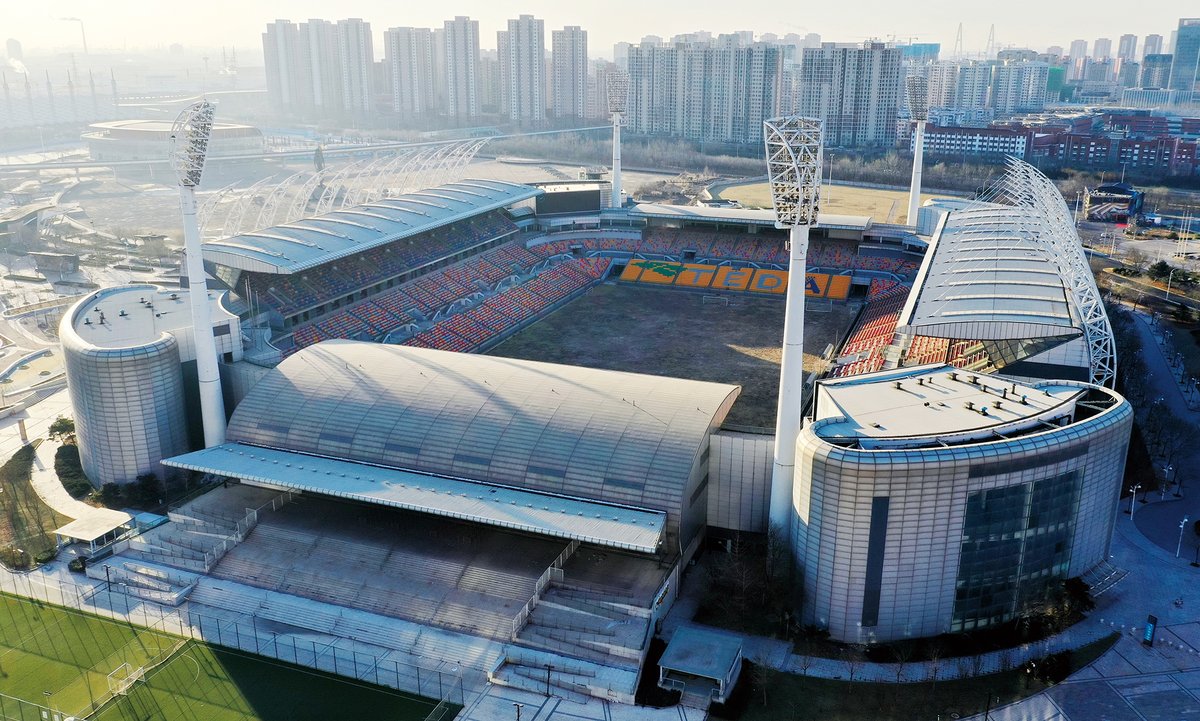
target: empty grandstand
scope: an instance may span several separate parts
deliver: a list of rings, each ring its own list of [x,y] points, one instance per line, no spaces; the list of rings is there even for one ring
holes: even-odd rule
[[[299,597],[457,634],[482,647],[493,678],[520,686],[532,668],[576,669],[556,676],[565,693],[631,700],[652,625],[677,587],[679,567],[695,553],[707,521],[708,442],[738,396],[735,386],[370,343],[331,340],[303,350],[283,361],[256,385],[233,413],[226,444],[169,459],[167,465],[304,495],[272,513],[257,513],[252,524],[229,515],[239,532],[216,553],[173,535],[159,544],[155,561],[282,597]],[[201,522],[219,515],[180,512]]]
[[[1016,378],[1078,380],[1111,385],[1115,364],[1111,329],[1063,198],[1046,177],[1024,162],[1012,160],[1002,181],[980,202],[946,204],[911,292],[903,285],[874,284],[869,302],[849,337],[831,374],[838,377],[904,365],[946,363],[973,371],[1001,371]]]

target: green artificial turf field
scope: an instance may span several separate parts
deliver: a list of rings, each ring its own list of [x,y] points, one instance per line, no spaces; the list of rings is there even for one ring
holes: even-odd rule
[[[89,715],[98,721],[303,721],[307,719],[377,718],[398,721],[423,721],[435,708],[437,702],[262,657],[235,652],[147,629],[25,599],[0,595],[0,720],[48,721],[42,714],[43,707],[51,707],[53,720]],[[110,674],[144,670],[144,676],[115,698],[110,698]],[[451,719],[459,707],[447,706],[443,718]]]

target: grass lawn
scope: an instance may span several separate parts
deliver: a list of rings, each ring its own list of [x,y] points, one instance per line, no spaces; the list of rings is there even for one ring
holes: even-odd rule
[[[762,675],[752,672],[752,678],[743,700],[746,709],[737,718],[741,721],[909,721],[923,719],[965,717],[983,713],[990,697],[993,709],[1039,692],[1049,687],[1019,669],[986,676],[961,680],[900,684],[837,681],[777,673]],[[1118,637],[1114,634],[1088,645],[1071,655],[1070,666],[1072,673],[1091,663],[1115,643]],[[714,711],[714,718],[734,718],[733,714],[723,716]],[[764,705],[763,684],[767,687]]]
[[[124,663],[136,668],[167,656],[183,642],[178,637],[29,600],[0,595],[0,694],[46,705],[48,698],[55,708],[79,716],[108,693],[108,675]]]
[[[603,284],[487,352],[492,355],[742,385],[742,393],[728,417],[728,423],[772,428],[775,421],[783,327],[784,304],[781,300],[730,296],[732,304],[704,303],[702,294],[670,289]],[[821,367],[820,357],[829,343],[836,343],[852,322],[858,306],[810,300],[806,317],[804,369],[811,372]]]
[[[136,684],[128,695],[105,707],[94,719],[98,721],[323,721],[333,719],[387,719],[391,721],[421,721],[434,709],[435,702],[386,689],[264,658],[221,649],[189,640],[184,649],[164,665],[153,671],[144,682]],[[451,719],[456,708],[445,717]]]
[[[17,451],[0,469],[0,561],[9,567],[24,568],[30,566],[39,554],[52,552],[56,547],[53,530],[72,520],[57,513],[43,502],[32,486],[30,479],[35,450],[32,445],[26,445]]]
[[[421,721],[433,710],[436,702],[261,657],[226,650],[147,629],[25,599],[0,595],[0,714],[0,720],[41,721],[38,707],[16,704],[14,698],[82,717],[99,701],[100,709],[92,718],[101,721],[270,721],[363,718]],[[146,668],[146,677],[131,688],[128,695],[103,704],[109,692],[108,675],[123,664]]]
[[[905,222],[907,214],[908,192],[904,190],[890,190],[838,185],[823,185],[821,191],[821,212],[826,213],[852,215],[871,215],[878,222]],[[727,187],[719,193],[719,198],[739,201],[744,207],[759,208],[771,208],[772,204],[769,186],[765,181]],[[921,202],[936,196],[922,193]]]

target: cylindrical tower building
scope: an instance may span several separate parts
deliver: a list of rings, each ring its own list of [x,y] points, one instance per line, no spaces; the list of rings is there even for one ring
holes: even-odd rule
[[[1027,384],[946,366],[924,366],[818,383],[814,417],[799,435],[796,468],[794,547],[804,580],[802,622],[824,628],[838,641],[866,643],[974,630],[1008,622],[1061,588],[1063,579],[1083,575],[1107,559],[1133,417],[1131,407],[1120,395],[1100,386],[1074,381],[1043,381]]]

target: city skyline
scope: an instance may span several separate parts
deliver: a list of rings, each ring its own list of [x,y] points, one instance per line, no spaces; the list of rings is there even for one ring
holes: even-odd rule
[[[439,27],[454,15],[468,15],[479,22],[483,45],[515,15],[532,14],[554,28],[577,24],[589,32],[589,49],[593,57],[611,58],[614,42],[636,42],[646,35],[669,36],[702,30],[716,33],[749,30],[757,34],[820,33],[827,41],[858,42],[870,39],[941,43],[945,52],[952,50],[960,21],[963,25],[963,47],[967,54],[983,51],[994,23],[996,47],[1030,47],[1039,51],[1053,45],[1065,45],[1077,37],[1119,37],[1123,34],[1170,34],[1183,9],[1170,7],[1146,8],[1127,23],[1105,15],[1080,16],[1067,7],[1046,6],[1027,0],[1007,4],[1003,13],[989,13],[948,6],[916,17],[904,7],[875,0],[857,3],[852,13],[843,8],[806,8],[803,20],[777,17],[777,8],[760,2],[741,5],[735,21],[729,18],[727,7],[708,0],[688,3],[669,2],[648,6],[624,0],[602,5],[562,5],[543,0],[497,3],[464,0],[452,6],[404,6],[369,0],[334,9],[314,1],[237,3],[221,0],[193,7],[187,23],[181,23],[172,7],[118,2],[106,3],[102,14],[97,6],[78,0],[41,4],[16,5],[5,8],[5,35],[21,41],[27,53],[82,51],[80,25],[63,18],[80,18],[91,52],[149,50],[177,43],[196,48],[246,47],[258,55],[260,27],[279,18],[300,22],[309,18],[362,17],[380,34],[390,27]],[[1038,13],[1039,23],[1025,23],[1029,11]],[[382,43],[375,43],[375,60],[383,58]],[[152,44],[139,44],[138,37],[155,38]]]

